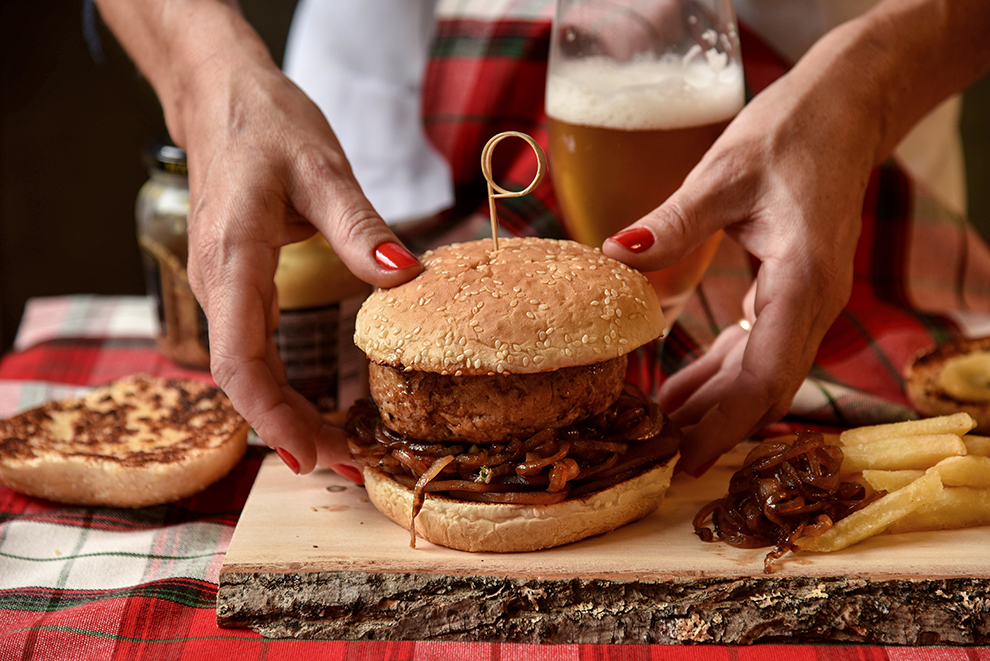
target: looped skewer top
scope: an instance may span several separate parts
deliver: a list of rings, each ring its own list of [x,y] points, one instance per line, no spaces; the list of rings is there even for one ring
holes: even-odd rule
[[[481,165],[483,174],[487,182],[493,244],[494,250],[498,251],[498,223],[495,202],[496,198],[511,197],[519,197],[529,194],[540,184],[546,172],[547,163],[545,154],[537,142],[527,134],[515,131],[507,131],[495,135],[486,143],[481,156]],[[492,171],[492,154],[496,145],[506,137],[519,137],[526,141],[534,151],[537,157],[537,172],[532,182],[524,189],[520,191],[510,191],[503,188],[494,182]]]

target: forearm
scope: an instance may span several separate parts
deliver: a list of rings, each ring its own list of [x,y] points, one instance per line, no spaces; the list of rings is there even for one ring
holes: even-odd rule
[[[886,0],[867,13],[838,27],[822,38],[795,67],[795,74],[822,83],[851,121],[871,125],[872,133],[860,136],[874,153],[874,164],[885,159],[916,122],[947,97],[962,90],[990,69],[990,4],[983,0]]]
[[[235,0],[95,0],[104,20],[154,89],[162,105],[169,131],[177,144],[184,147],[188,136],[190,115],[198,111],[193,108],[204,92],[216,92],[225,88],[223,79],[236,72],[239,67],[259,65],[273,70],[277,69],[261,39],[242,16]]]

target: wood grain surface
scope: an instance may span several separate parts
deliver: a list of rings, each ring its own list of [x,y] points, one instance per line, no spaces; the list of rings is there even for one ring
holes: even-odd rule
[[[739,550],[720,543],[703,543],[693,532],[692,517],[705,503],[722,495],[750,446],[744,444],[700,479],[677,476],[662,506],[649,517],[611,533],[555,549],[522,554],[474,554],[446,549],[421,541],[411,550],[408,532],[383,517],[369,503],[364,490],[327,471],[296,477],[273,454],[266,458],[234,534],[221,570],[217,612],[221,626],[249,627],[268,637],[580,643],[751,643],[761,641],[849,641],[894,644],[988,644],[990,636],[990,528],[880,536],[834,554],[797,553],[783,557],[773,575],[763,574],[764,550]]]

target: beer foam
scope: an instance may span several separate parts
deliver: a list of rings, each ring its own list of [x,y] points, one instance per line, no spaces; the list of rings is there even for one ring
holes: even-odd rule
[[[742,66],[735,62],[727,62],[723,54],[701,51],[695,57],[672,60],[642,59],[620,64],[603,58],[592,58],[555,64],[547,82],[546,110],[549,117],[574,124],[626,130],[671,129],[705,125],[729,120],[742,108],[745,99]]]

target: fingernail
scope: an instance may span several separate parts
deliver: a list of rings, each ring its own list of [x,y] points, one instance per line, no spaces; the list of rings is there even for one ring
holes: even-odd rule
[[[400,270],[418,264],[416,257],[403,246],[393,242],[388,242],[379,245],[375,250],[375,260],[382,266],[391,270]]]
[[[653,233],[648,229],[644,227],[634,227],[618,232],[609,238],[618,243],[628,250],[635,253],[639,253],[647,250],[654,244],[655,240]]]
[[[700,477],[710,470],[718,461],[719,457],[716,457],[703,464],[691,474],[696,478]]]
[[[295,474],[299,474],[300,467],[298,462],[292,454],[281,448],[276,448],[276,452],[282,460]]]
[[[341,464],[330,466],[333,470],[342,476],[357,484],[363,484],[363,476],[361,472],[353,466]]]

